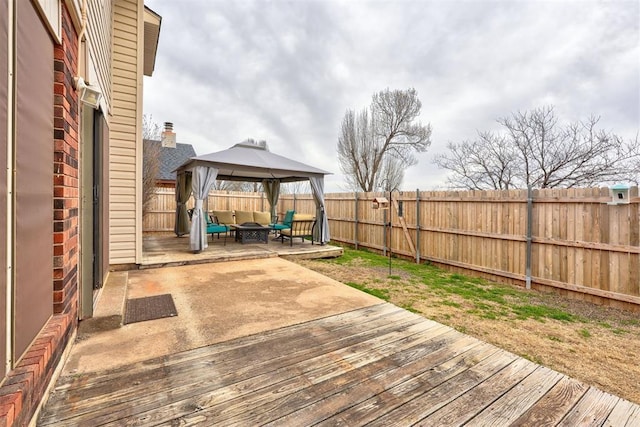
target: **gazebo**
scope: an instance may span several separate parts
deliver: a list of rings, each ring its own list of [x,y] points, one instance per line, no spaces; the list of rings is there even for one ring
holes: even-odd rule
[[[179,236],[190,232],[190,248],[195,252],[199,252],[208,247],[205,220],[203,210],[203,203],[216,179],[234,181],[257,182],[262,183],[270,208],[272,216],[274,216],[279,196],[280,183],[309,180],[316,206],[316,217],[320,226],[316,228],[316,238],[322,245],[330,240],[328,221],[325,215],[324,188],[324,176],[330,173],[270,152],[265,143],[253,143],[248,141],[233,145],[230,149],[191,158],[176,169],[176,200],[177,204],[174,231]],[[190,227],[185,205],[192,193],[194,195],[195,203]]]

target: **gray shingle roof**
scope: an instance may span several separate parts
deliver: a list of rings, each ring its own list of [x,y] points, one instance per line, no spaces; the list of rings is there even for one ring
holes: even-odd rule
[[[161,147],[161,141],[151,140],[144,140],[145,148],[149,146],[157,146],[160,152],[160,166],[159,175],[155,179],[164,180],[175,180],[176,176],[175,170],[187,160],[192,157],[196,157],[196,152],[191,144],[176,143],[176,148]]]

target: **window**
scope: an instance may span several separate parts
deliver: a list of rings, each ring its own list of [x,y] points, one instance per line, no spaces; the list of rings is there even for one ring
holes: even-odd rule
[[[61,0],[37,0],[37,5],[41,15],[43,18],[49,30],[57,43],[61,43]]]

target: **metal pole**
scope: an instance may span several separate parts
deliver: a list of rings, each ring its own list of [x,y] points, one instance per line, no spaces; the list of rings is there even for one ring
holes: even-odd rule
[[[392,211],[393,207],[392,198],[392,190],[389,190],[389,248],[388,252],[389,260],[389,277],[391,274],[391,266],[392,246],[392,232],[393,228],[392,221]]]
[[[325,243],[324,241],[323,228],[325,213],[325,211],[324,206],[321,206],[320,209],[320,239],[321,245],[322,247]]]
[[[420,265],[420,199],[419,188],[416,191],[416,263]]]
[[[385,208],[383,211],[383,225],[384,229],[383,238],[383,256],[387,256],[387,211]]]
[[[531,273],[532,251],[532,219],[533,199],[533,195],[531,186],[529,184],[527,191],[527,209],[526,252],[526,289],[531,289]]]
[[[359,195],[358,197],[359,192],[355,192],[355,211],[354,232],[354,245],[356,250],[358,250],[358,205]]]

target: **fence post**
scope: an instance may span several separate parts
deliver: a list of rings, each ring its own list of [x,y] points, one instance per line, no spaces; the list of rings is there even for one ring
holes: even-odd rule
[[[416,191],[416,263],[420,265],[420,242],[421,244],[420,237],[420,212],[421,208],[420,203],[420,191],[418,188]]]
[[[354,245],[356,250],[358,250],[358,216],[359,218],[358,212],[359,198],[359,194],[356,190],[355,195],[355,207],[354,212],[355,210],[354,231]]]
[[[293,210],[296,211],[297,211],[296,206],[296,193],[294,193],[293,196]]]

